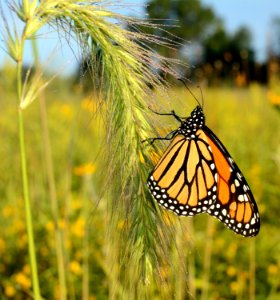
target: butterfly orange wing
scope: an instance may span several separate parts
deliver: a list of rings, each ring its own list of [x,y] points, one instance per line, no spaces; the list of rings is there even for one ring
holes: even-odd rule
[[[208,143],[212,151],[216,168],[217,170],[218,178],[217,201],[209,207],[207,212],[217,218],[235,232],[244,236],[254,236],[259,232],[260,226],[260,218],[255,200],[246,180],[226,149],[216,136],[208,127],[204,126],[203,129],[207,138],[206,142]]]
[[[162,206],[174,212],[179,215],[192,216],[199,213],[206,212],[215,201],[216,197],[217,183],[217,174],[213,156],[209,147],[205,141],[207,139],[202,130],[196,131],[196,139],[188,139],[183,135],[179,134],[175,136],[170,145],[148,178],[148,186],[153,196],[158,202]]]

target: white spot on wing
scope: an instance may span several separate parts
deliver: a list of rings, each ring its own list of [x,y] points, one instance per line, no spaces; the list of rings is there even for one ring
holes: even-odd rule
[[[238,199],[240,202],[244,202],[245,200],[244,195],[240,195],[239,194]]]

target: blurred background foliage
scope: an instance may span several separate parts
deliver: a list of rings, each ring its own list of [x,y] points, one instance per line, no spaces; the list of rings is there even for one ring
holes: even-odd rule
[[[159,19],[159,23],[166,25],[172,37],[171,38],[177,37],[181,45],[176,52],[163,49],[158,49],[169,56],[179,58],[186,61],[191,65],[196,66],[183,71],[184,75],[194,78],[200,82],[204,81],[212,85],[226,82],[241,86],[247,86],[252,80],[262,83],[268,83],[267,70],[269,63],[280,56],[279,40],[280,32],[279,19],[276,17],[271,23],[271,39],[268,46],[268,57],[267,62],[261,64],[256,61],[252,41],[251,33],[249,28],[242,26],[233,33],[227,32],[223,21],[215,12],[212,7],[206,6],[199,0],[190,0],[186,1],[182,0],[171,1],[149,0],[147,3],[147,12],[151,18]],[[152,33],[166,36],[166,33],[155,27]]]
[[[217,221],[205,215],[200,215],[193,218],[178,218],[162,210],[167,222],[174,232],[175,246],[170,248],[170,264],[160,263],[159,274],[162,280],[160,284],[146,282],[145,286],[151,299],[280,299],[280,260],[279,209],[280,187],[279,183],[280,167],[280,17],[273,20],[271,30],[272,38],[267,50],[267,60],[261,64],[256,61],[249,30],[243,26],[233,34],[227,32],[222,22],[211,8],[203,6],[199,0],[158,1],[150,0],[146,10],[155,23],[165,24],[169,34],[155,25],[153,31],[147,32],[178,40],[182,45],[176,50],[157,48],[162,54],[185,61],[192,67],[179,70],[189,79],[203,88],[207,124],[222,140],[243,171],[252,189],[259,207],[262,224],[260,235],[253,239],[246,239],[233,234]],[[102,189],[101,182],[107,171],[101,168],[105,134],[102,119],[96,117],[97,103],[92,85],[87,73],[87,64],[82,61],[75,75],[58,78],[51,84],[46,93],[47,108],[60,215],[59,225],[64,234],[67,282],[69,289],[69,299],[128,299],[126,288],[118,274],[118,267],[112,269],[108,251],[113,258],[119,251],[119,245],[111,243],[106,234],[109,228],[108,209],[100,197]],[[0,128],[1,135],[0,158],[0,299],[32,299],[30,270],[27,253],[27,244],[23,201],[20,195],[21,180],[17,136],[15,83],[16,79],[15,68],[6,62],[0,71],[0,105],[1,109]],[[54,229],[48,197],[48,188],[46,182],[46,165],[42,140],[42,126],[39,113],[39,102],[35,102],[26,112],[26,138],[31,197],[34,205],[35,238],[38,255],[38,266],[44,299],[59,299],[59,289],[54,251]],[[195,104],[193,97],[183,88],[170,78],[174,85],[167,96],[155,91],[159,109],[167,111],[174,109],[181,115],[188,115]],[[158,131],[163,135],[177,126],[171,119],[152,115],[153,121]],[[115,230],[117,236],[125,226],[125,220],[120,220]],[[117,278],[114,294],[110,293],[112,277]],[[192,52],[186,50],[187,40],[192,42]],[[186,271],[179,268],[183,261],[187,267]],[[133,271],[127,266],[128,275],[133,277]]]

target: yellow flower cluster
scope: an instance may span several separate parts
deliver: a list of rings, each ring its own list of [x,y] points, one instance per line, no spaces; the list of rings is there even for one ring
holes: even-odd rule
[[[267,93],[267,98],[270,103],[274,105],[280,105],[280,94],[277,93],[271,90],[268,90]]]
[[[278,274],[279,271],[279,267],[275,264],[270,264],[269,266],[268,264],[267,271],[269,274],[274,276]]]
[[[92,113],[96,112],[96,104],[93,100],[92,98],[85,98],[81,103],[81,107],[85,110]]]
[[[13,285],[9,284],[8,283],[5,287],[5,292],[4,290],[5,295],[9,298],[13,298],[16,294],[16,290]]]
[[[73,107],[68,104],[64,104],[60,106],[60,110],[61,114],[64,114],[62,115],[66,118],[64,119],[71,120],[73,116]]]
[[[31,286],[31,281],[29,277],[23,272],[21,272],[16,274],[15,274],[14,278],[16,283],[20,285],[23,289],[29,289]]]
[[[83,238],[85,234],[85,229],[86,225],[85,220],[83,217],[79,217],[76,221],[72,223],[71,227],[71,231],[74,236],[79,238]]]
[[[88,175],[93,174],[94,174],[96,170],[96,166],[92,163],[86,163],[75,167],[73,171],[75,175],[80,176]]]
[[[76,275],[81,275],[82,273],[82,268],[79,262],[75,261],[71,261],[69,265],[69,268],[72,273]]]

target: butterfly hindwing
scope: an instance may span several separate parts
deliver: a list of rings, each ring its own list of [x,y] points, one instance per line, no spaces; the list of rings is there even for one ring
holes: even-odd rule
[[[215,204],[211,205],[207,212],[217,218],[235,232],[245,236],[253,236],[258,233],[260,226],[260,221],[257,206],[252,193],[245,178],[236,164],[231,157],[226,149],[217,137],[209,128],[205,126],[204,131],[205,132],[214,157],[215,164],[217,169],[218,177],[218,181],[217,200]]]

